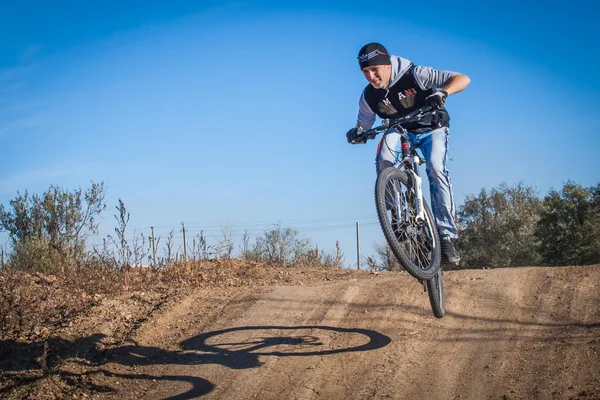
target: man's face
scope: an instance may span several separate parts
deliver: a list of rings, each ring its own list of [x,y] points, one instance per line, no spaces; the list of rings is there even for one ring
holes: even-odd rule
[[[366,67],[362,69],[363,74],[368,81],[374,88],[381,89],[386,87],[389,83],[391,75],[391,65],[376,65],[374,66]]]

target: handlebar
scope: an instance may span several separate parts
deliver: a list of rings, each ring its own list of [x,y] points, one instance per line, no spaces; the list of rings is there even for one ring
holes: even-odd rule
[[[380,126],[375,127],[368,130],[362,133],[359,138],[364,138],[364,142],[370,139],[374,139],[378,134],[401,125],[402,123],[418,121],[423,118],[424,114],[429,111],[430,111],[434,108],[430,106],[424,106],[419,108],[404,116],[390,120],[384,120],[389,122],[388,123],[384,123]]]

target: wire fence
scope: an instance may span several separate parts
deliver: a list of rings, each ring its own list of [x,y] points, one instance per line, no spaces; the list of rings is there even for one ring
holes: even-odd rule
[[[315,247],[312,243],[314,234],[331,233],[332,241],[327,246],[338,246],[336,231],[347,239],[356,233],[356,247],[348,245],[346,249],[349,255],[356,249],[356,265],[360,267],[359,224],[361,230],[379,226],[377,215],[365,215],[300,219],[281,221],[261,221],[210,223],[196,222],[154,226],[128,227],[121,238],[117,233],[115,228],[107,227],[109,221],[102,221],[99,234],[85,238],[90,251],[116,254],[124,249],[124,243],[143,255],[143,264],[154,265],[162,259],[192,259],[196,257],[215,257],[224,248],[235,257],[242,255],[244,251],[253,246],[258,239],[277,229],[290,229],[297,233],[299,237],[306,239]],[[12,247],[7,232],[0,232],[0,267],[5,266]]]
[[[274,230],[281,229],[290,229],[298,233],[300,237],[308,239],[312,243],[311,234],[326,232],[342,232],[356,234],[357,265],[360,266],[360,253],[359,244],[360,240],[358,228],[378,227],[379,223],[375,215],[303,219],[271,222],[244,222],[205,223],[197,222],[168,225],[148,226],[133,228],[127,228],[127,232],[123,240],[128,243],[135,243],[138,247],[142,246],[148,264],[156,264],[158,258],[171,257],[181,259],[191,259],[200,255],[205,256],[216,256],[220,248],[226,247],[234,256],[238,256],[254,244],[257,239]],[[92,249],[98,249],[118,246],[115,235],[110,233],[106,233],[89,239],[88,244]],[[337,242],[333,239],[332,245]]]

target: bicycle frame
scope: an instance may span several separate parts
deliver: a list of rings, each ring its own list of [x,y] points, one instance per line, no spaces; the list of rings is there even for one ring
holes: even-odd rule
[[[426,105],[402,117],[392,120],[384,120],[381,126],[370,129],[362,134],[366,140],[373,139],[380,133],[384,133],[383,141],[390,130],[394,130],[401,135],[401,158],[396,157],[396,160],[392,166],[396,168],[404,170],[411,177],[411,181],[414,182],[414,190],[416,198],[416,219],[418,223],[422,223],[425,219],[423,202],[422,183],[422,179],[418,174],[418,165],[421,165],[424,161],[410,145],[408,138],[407,130],[400,125],[403,123],[417,121],[421,119],[428,110],[432,109]],[[395,204],[401,204],[398,197]],[[407,213],[408,209],[403,211]],[[408,218],[410,216],[404,215]]]

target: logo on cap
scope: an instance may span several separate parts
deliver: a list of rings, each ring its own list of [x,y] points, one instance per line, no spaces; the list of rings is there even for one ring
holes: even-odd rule
[[[358,59],[360,63],[366,62],[367,61],[379,55],[385,56],[389,56],[387,54],[379,50],[374,50],[367,54],[363,54],[358,56]]]

